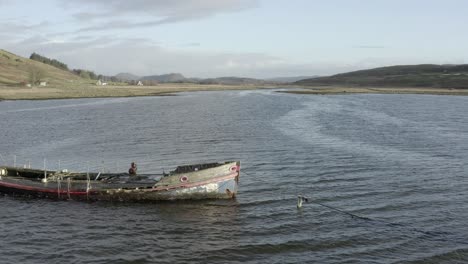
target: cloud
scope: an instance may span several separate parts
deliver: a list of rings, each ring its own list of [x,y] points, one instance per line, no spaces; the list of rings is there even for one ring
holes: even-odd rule
[[[169,1],[165,0],[135,0],[131,1],[123,0],[79,0],[75,1],[67,1],[61,3],[62,7],[68,10],[74,10],[78,7],[82,10],[73,14],[74,18],[83,23],[92,24],[82,28],[79,32],[88,31],[93,31],[109,29],[126,29],[142,27],[149,27],[190,20],[200,19],[222,13],[227,13],[236,12],[255,7],[259,5],[259,0],[173,0]]]
[[[38,23],[31,24],[23,21],[7,21],[5,22],[0,23],[0,31],[4,33],[18,34],[21,33],[27,33],[40,30],[49,26],[51,24],[47,21],[43,21]]]
[[[254,72],[261,68],[265,69],[281,63],[281,59],[266,54],[254,53],[245,54],[241,53],[215,53],[204,51],[183,50],[166,48],[158,45],[153,45],[148,42],[145,44],[129,40],[115,41],[109,45],[90,48],[91,44],[86,44],[87,48],[77,50],[77,53],[63,54],[62,58],[67,62],[71,62],[78,67],[89,67],[98,72],[112,75],[121,72],[128,72],[140,75],[145,75],[162,74],[172,72],[179,72],[187,76],[198,77],[213,77],[231,75],[249,76],[254,77]]]
[[[87,36],[77,37],[70,40],[53,38],[42,35],[38,35],[7,45],[6,49],[20,55],[28,57],[32,52],[36,52],[47,57],[57,59],[67,64],[71,68],[81,68],[91,70],[99,74],[114,75],[120,72],[127,72],[142,76],[178,72],[188,77],[198,77],[205,78],[225,76],[237,76],[259,78],[268,78],[280,76],[317,75],[327,75],[361,69],[396,64],[401,61],[386,62],[384,58],[371,58],[353,63],[347,64],[340,62],[331,62],[301,63],[293,62],[283,58],[264,53],[248,53],[214,52],[205,50],[201,48],[191,49],[170,48],[156,42],[149,38],[119,38],[112,35],[105,35],[97,37]]]
[[[181,44],[181,46],[186,47],[200,47],[201,45],[201,43],[197,42],[189,42],[191,43],[187,43]]]
[[[140,76],[178,72],[188,77],[198,77],[205,78],[225,76],[237,76],[259,78],[267,78],[281,76],[320,75],[328,75],[356,70],[399,64],[411,64],[416,58],[400,57],[370,57],[355,61],[348,62],[327,60],[310,63],[296,62],[280,57],[265,53],[239,53],[205,50],[202,46],[195,48],[184,48],[185,43],[170,45],[156,42],[150,38],[141,37],[135,38],[130,37],[124,38],[111,34],[95,36],[89,35],[79,35],[69,39],[55,36],[37,34],[31,37],[7,43],[1,47],[14,53],[27,57],[34,51],[47,57],[57,59],[67,64],[71,68],[79,68],[88,69],[100,74],[112,75],[122,72],[129,72]],[[429,58],[425,60],[417,60],[421,63],[430,63]],[[189,46],[193,45],[188,41]]]
[[[234,12],[253,7],[258,5],[258,0],[173,0],[169,1],[165,0],[135,0],[131,1],[125,0],[78,0],[73,2],[69,1],[63,6],[67,7],[71,6],[90,7],[93,11],[97,8],[102,11],[96,12],[82,12],[77,14],[77,18],[81,17],[87,19],[104,14],[111,16],[119,16],[123,14],[144,14],[161,17],[177,17],[181,18],[186,17],[200,17],[213,15],[219,13],[230,12]]]
[[[6,21],[0,21],[0,46],[4,47],[18,42],[25,38],[29,38],[31,34],[42,31],[46,30],[50,24],[48,21],[44,21],[37,23],[29,23],[22,21],[14,21],[8,20]]]
[[[0,0],[0,6],[2,6],[10,3],[11,2],[13,1],[11,0]]]
[[[128,20],[112,20],[108,22],[101,22],[91,26],[81,28],[76,32],[78,33],[94,31],[101,31],[113,29],[128,29],[145,27],[156,26],[164,24],[171,23],[165,19],[161,19],[161,20],[141,22],[132,22]]]
[[[150,39],[141,38],[135,39],[131,38],[121,39],[110,36],[76,38],[69,41],[51,38],[41,35],[37,35],[9,45],[6,49],[23,56],[29,56],[33,51],[45,56],[57,59],[65,63],[71,68],[80,68],[92,70],[100,74],[113,75],[120,72],[128,72],[139,75],[149,75],[179,72],[189,77],[198,77],[241,76],[258,78],[301,74],[305,75],[316,74],[315,70],[319,68],[308,65],[299,65],[288,62],[282,58],[262,53],[244,53],[212,52],[200,49],[181,49],[164,47]]]
[[[375,45],[356,45],[358,46],[354,46],[353,48],[362,49],[382,49],[386,48],[385,46]]]

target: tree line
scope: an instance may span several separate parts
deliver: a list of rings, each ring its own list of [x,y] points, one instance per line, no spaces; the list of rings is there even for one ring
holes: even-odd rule
[[[34,52],[31,55],[29,59],[41,62],[72,73],[86,79],[97,80],[101,80],[105,82],[126,82],[131,85],[136,85],[138,81],[130,81],[122,80],[114,76],[108,76],[97,74],[92,71],[87,70],[83,69],[69,69],[67,64],[61,62],[55,59],[51,59],[41,55]],[[31,75],[32,77],[29,79],[33,79],[32,83],[37,83],[40,78],[35,77],[38,76],[42,76],[45,74],[42,72],[38,75],[35,70]],[[149,81],[143,81],[143,85],[155,85],[159,82],[155,81],[147,80]]]
[[[75,69],[69,70],[68,65],[55,59],[51,59],[41,55],[34,52],[34,53],[31,54],[30,59],[33,60],[41,62],[55,67],[64,70],[68,71],[79,76],[83,78],[95,80],[102,79],[106,76],[96,74],[92,71],[81,69]]]
[[[55,67],[60,69],[68,71],[69,70],[67,65],[66,64],[54,59],[51,59],[43,56],[36,53],[32,53],[30,57],[31,60],[33,60],[41,62]]]

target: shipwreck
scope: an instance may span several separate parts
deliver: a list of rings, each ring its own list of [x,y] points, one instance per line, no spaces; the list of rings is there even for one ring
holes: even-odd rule
[[[0,166],[0,193],[32,197],[65,200],[110,201],[148,202],[170,200],[229,199],[235,198],[238,190],[240,167],[240,161],[209,163],[179,166],[169,173],[155,174],[107,173],[95,172],[69,172],[65,170],[56,171],[4,166]]]

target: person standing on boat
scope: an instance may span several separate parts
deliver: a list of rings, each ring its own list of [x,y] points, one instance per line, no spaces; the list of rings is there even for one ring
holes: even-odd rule
[[[135,162],[132,162],[128,172],[130,176],[131,175],[136,175],[137,173],[137,166]]]

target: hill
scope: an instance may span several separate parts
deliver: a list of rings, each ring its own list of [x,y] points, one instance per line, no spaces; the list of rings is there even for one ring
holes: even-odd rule
[[[306,79],[316,78],[320,76],[294,76],[292,77],[277,77],[265,79],[266,81],[278,83],[291,83]]]
[[[1,49],[0,50],[0,86],[24,86],[29,83],[35,82],[36,84],[41,81],[47,82],[49,86],[56,86],[81,84],[93,82],[80,77],[68,71],[64,70],[36,61],[19,56]]]
[[[173,73],[167,74],[138,77],[139,76],[129,73],[120,73],[115,76],[118,80],[127,81],[143,81],[144,84],[146,80],[147,81],[153,81],[159,83],[181,83],[206,84],[234,85],[251,85],[264,84],[268,82],[258,79],[238,77],[230,77],[208,78],[204,79],[198,78],[187,78],[183,75],[179,73]]]
[[[333,76],[312,78],[298,81],[294,84],[309,86],[338,86],[361,87],[422,87],[445,88],[468,88],[468,64],[458,65],[444,65],[424,64],[422,65],[404,65],[384,67],[366,70],[362,70],[334,75]]]
[[[233,85],[256,85],[265,84],[264,80],[250,78],[236,77],[220,77],[218,78],[212,78],[199,80],[200,85],[201,84],[214,84]]]
[[[140,79],[142,77],[129,73],[120,73],[114,76],[119,80],[126,81],[136,81]]]
[[[156,81],[162,83],[181,82],[182,82],[186,79],[182,74],[178,73],[170,73],[168,74],[159,75],[145,76],[140,78],[139,80],[146,81]]]

